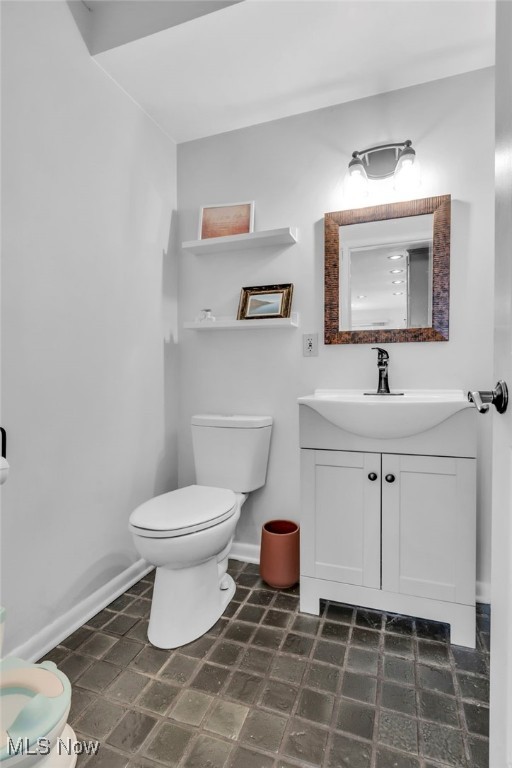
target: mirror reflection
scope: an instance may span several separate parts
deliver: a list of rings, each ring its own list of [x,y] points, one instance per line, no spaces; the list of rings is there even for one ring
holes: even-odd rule
[[[341,331],[360,331],[393,329],[432,328],[432,291],[433,213],[351,224],[339,227],[340,259],[339,314]]]

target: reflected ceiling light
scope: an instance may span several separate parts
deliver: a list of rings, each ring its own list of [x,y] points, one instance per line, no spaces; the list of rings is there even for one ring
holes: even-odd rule
[[[392,269],[394,270],[390,270],[390,274],[395,274],[402,273],[405,271],[402,269]]]
[[[406,281],[402,280],[396,280],[392,281],[392,285],[393,284],[395,285],[402,284]]]
[[[374,146],[363,150],[354,151],[348,166],[348,177],[350,192],[358,195],[367,194],[369,180],[377,181],[393,177],[394,188],[404,192],[412,188],[419,183],[419,168],[415,151],[410,140]]]
[[[404,257],[404,254],[402,253],[398,254],[396,254],[388,256],[387,258],[391,260],[396,260],[400,259]]]
[[[398,296],[404,295],[404,294],[403,290],[402,292],[394,292],[393,295]]]
[[[368,297],[365,295],[359,295],[355,298],[360,299],[362,299]]]

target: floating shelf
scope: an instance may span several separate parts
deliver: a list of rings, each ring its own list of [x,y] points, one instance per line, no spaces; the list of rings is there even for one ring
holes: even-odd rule
[[[186,241],[182,243],[182,248],[187,251],[197,254],[202,254],[217,253],[238,250],[245,250],[264,247],[283,245],[290,245],[297,242],[297,228],[286,227],[284,228],[227,236],[191,241]]]
[[[295,328],[299,326],[299,314],[293,311],[290,318],[272,318],[244,320],[236,320],[229,317],[220,317],[215,321],[196,321],[184,323],[184,328],[201,331],[230,330],[248,330],[284,328]]]

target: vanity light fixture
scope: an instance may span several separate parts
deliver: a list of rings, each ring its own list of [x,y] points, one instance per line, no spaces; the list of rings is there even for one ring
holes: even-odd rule
[[[376,146],[353,152],[348,167],[348,177],[350,191],[360,195],[368,193],[368,180],[377,181],[393,177],[393,183],[396,190],[405,191],[419,184],[419,169],[416,157],[416,153],[412,146],[411,139],[403,142],[395,142]]]

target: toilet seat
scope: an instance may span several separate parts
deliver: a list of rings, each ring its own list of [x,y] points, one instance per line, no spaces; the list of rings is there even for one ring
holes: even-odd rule
[[[208,486],[192,485],[160,495],[142,504],[133,511],[129,520],[129,528],[133,534],[150,538],[170,538],[182,536],[213,527],[230,518],[237,510],[237,496],[232,490]]]
[[[0,697],[7,697],[3,703],[7,705],[9,697],[27,697],[27,704],[19,706],[12,722],[3,723],[0,729],[0,762],[8,759],[12,756],[9,752],[9,738],[15,743],[19,739],[27,740],[31,746],[37,743],[38,739],[48,736],[61,720],[66,719],[71,704],[71,686],[67,677],[59,671],[54,663],[49,661],[38,664],[31,664],[17,658],[6,658],[0,662]]]

